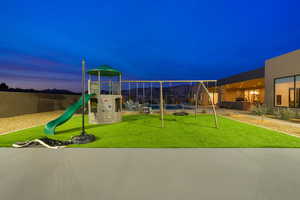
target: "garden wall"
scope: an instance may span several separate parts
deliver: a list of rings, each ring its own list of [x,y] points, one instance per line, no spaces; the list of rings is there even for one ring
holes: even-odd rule
[[[73,95],[55,94],[33,93],[11,92],[0,92],[0,117],[8,117],[25,114],[44,112],[58,110],[63,110],[73,103],[77,101],[80,97],[79,95]]]

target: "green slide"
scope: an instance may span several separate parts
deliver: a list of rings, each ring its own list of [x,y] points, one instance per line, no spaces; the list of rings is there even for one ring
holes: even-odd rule
[[[55,133],[55,128],[60,125],[64,123],[70,119],[74,114],[77,110],[81,108],[83,102],[82,101],[82,96],[78,101],[67,108],[66,110],[62,115],[46,124],[44,130],[45,133],[50,135],[54,135]],[[90,97],[94,96],[96,94],[85,94],[85,103],[87,103],[89,101]]]

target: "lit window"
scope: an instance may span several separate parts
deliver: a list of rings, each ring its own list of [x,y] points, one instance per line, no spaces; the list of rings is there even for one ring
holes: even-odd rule
[[[283,78],[275,79],[275,106],[290,107],[294,107],[295,103],[294,92],[294,76],[290,77],[287,77]]]
[[[296,77],[296,86],[295,101],[295,107],[300,108],[300,75],[299,75],[297,76]]]

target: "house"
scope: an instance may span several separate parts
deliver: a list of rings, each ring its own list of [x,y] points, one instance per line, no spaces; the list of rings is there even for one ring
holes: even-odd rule
[[[252,105],[259,104],[265,104],[268,108],[277,107],[283,107],[287,108],[300,109],[300,50],[297,50],[265,61],[265,66],[260,68],[218,80],[217,88],[218,96],[218,103],[219,107],[246,110],[250,109]]]

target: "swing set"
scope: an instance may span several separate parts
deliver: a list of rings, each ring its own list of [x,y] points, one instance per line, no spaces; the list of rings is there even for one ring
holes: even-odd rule
[[[128,102],[132,102],[134,106],[130,108],[133,108],[139,111],[141,105],[148,106],[151,108],[155,108],[159,107],[161,124],[161,127],[164,127],[164,110],[169,109],[180,108],[183,110],[187,109],[194,110],[195,119],[197,115],[199,109],[199,105],[203,103],[204,98],[203,95],[207,93],[207,97],[208,103],[212,108],[214,119],[216,129],[219,127],[218,122],[215,106],[215,99],[214,97],[217,84],[217,80],[122,80],[122,84],[127,84],[127,87],[123,87],[122,95],[128,106]],[[207,87],[209,86],[214,88],[214,91],[211,96]],[[175,94],[176,88],[181,88],[185,91],[179,91],[177,95]],[[190,105],[182,102],[189,102],[190,101]],[[180,107],[178,104],[178,102],[181,102]],[[188,93],[184,95],[181,93]],[[172,104],[168,104],[169,101]],[[168,85],[166,88],[166,83]]]

